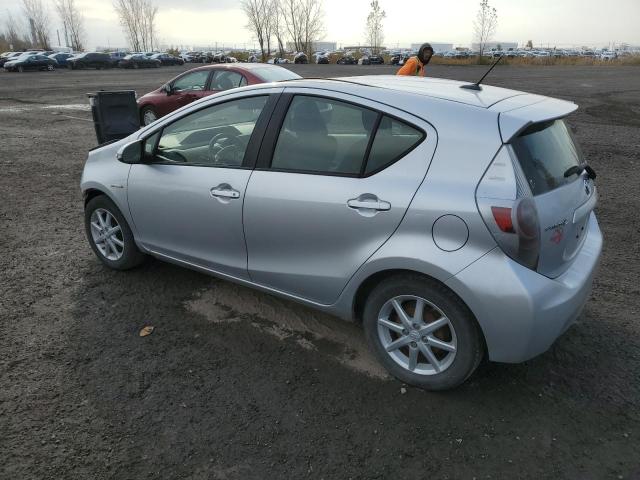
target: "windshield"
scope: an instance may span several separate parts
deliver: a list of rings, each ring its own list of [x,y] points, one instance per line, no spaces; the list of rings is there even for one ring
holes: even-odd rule
[[[563,120],[554,121],[535,124],[528,128],[511,142],[525,176],[534,195],[542,194],[564,185],[576,179],[578,175],[572,174],[565,177],[565,173],[572,167],[578,166],[584,163],[582,154],[569,128]]]
[[[271,82],[296,79],[302,78],[299,75],[289,70],[280,67],[276,68],[271,68],[263,67],[261,68],[257,68],[250,70],[252,74],[253,73],[261,78],[266,82]]]

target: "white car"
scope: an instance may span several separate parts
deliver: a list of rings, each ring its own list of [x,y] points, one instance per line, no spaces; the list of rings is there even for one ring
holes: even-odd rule
[[[600,55],[600,59],[603,60],[608,61],[617,59],[617,53],[614,51],[603,51]]]

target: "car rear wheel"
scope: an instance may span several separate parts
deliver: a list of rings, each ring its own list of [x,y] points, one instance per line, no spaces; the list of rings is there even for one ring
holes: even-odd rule
[[[90,200],[85,207],[85,229],[91,248],[102,263],[111,268],[119,270],[125,270],[133,268],[141,264],[146,257],[136,246],[132,232],[125,219],[114,203],[106,195],[100,195]]]
[[[55,66],[51,64],[48,64],[47,66],[47,70],[49,71],[53,71],[55,68]]]
[[[141,111],[141,122],[143,126],[146,126],[152,123],[157,120],[158,117],[154,109],[150,106],[145,106]]]
[[[433,280],[416,275],[399,275],[388,278],[376,286],[368,296],[363,315],[366,338],[375,355],[391,374],[405,383],[428,390],[443,390],[459,386],[474,372],[482,359],[484,350],[481,332],[471,312],[458,297],[445,287]]]

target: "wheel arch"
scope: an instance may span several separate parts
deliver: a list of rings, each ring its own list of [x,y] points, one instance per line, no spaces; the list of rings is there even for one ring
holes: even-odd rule
[[[84,207],[88,206],[87,205],[92,199],[102,195],[106,196],[115,203],[115,201],[107,192],[95,187],[87,188],[83,193],[84,201]]]
[[[352,318],[356,321],[361,323],[366,300],[373,289],[379,284],[389,278],[401,275],[411,275],[422,278],[437,284],[442,288],[448,291],[460,301],[470,313],[481,335],[486,354],[486,339],[481,325],[472,309],[469,306],[461,297],[461,296],[442,281],[435,277],[420,271],[401,268],[395,269],[386,269],[375,272],[366,277],[359,285],[353,298],[352,307]]]

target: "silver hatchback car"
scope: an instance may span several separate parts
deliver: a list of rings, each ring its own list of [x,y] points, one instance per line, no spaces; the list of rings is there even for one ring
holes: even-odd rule
[[[460,81],[384,76],[370,76],[328,80],[299,80],[241,88],[208,97],[166,116],[125,139],[91,151],[82,176],[87,237],[97,257],[110,268],[127,269],[138,265],[146,254],[294,300],[344,318],[362,321],[370,347],[389,372],[404,382],[431,390],[453,388],[472,374],[485,354],[494,362],[522,362],[544,352],[576,319],[588,298],[603,242],[594,211],[597,198],[593,170],[586,164],[564,118],[578,107],[573,103],[486,85],[479,91],[463,88]]]

